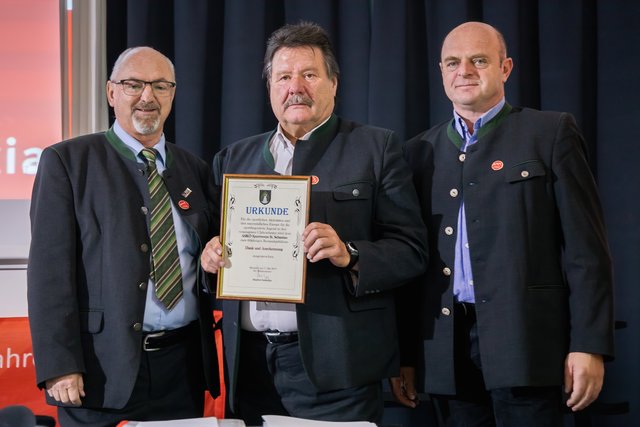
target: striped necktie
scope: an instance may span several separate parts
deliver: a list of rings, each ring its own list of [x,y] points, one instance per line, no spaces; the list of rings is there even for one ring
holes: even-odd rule
[[[172,309],[183,295],[182,278],[171,206],[168,192],[164,183],[156,168],[156,150],[146,148],[141,151],[148,163],[148,180],[151,203],[150,228],[150,235],[152,247],[152,262],[151,277],[155,284],[155,294],[168,310]]]

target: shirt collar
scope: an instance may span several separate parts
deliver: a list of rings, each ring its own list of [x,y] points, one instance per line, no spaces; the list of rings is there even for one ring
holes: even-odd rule
[[[487,123],[497,115],[501,110],[505,104],[506,101],[504,96],[495,106],[491,108],[474,122],[474,130],[473,135],[477,135],[477,133],[482,126]],[[454,126],[456,130],[465,141],[469,140],[469,135],[468,131],[467,126],[464,120],[454,109],[453,113],[454,117]]]
[[[136,158],[140,160],[140,152],[146,147],[137,140],[126,132],[119,124],[117,120],[114,123],[113,128],[114,132],[127,147],[135,154]],[[166,146],[164,132],[160,138],[160,139],[153,148],[157,151],[158,154],[155,162],[160,162],[164,167],[166,158]]]
[[[331,115],[324,120],[324,121],[301,137],[296,139],[299,140],[308,140],[311,136],[311,134],[326,123],[331,117]],[[278,122],[276,133],[276,137],[283,140],[289,142],[287,143],[291,143],[291,141],[287,138],[283,132],[281,125]]]

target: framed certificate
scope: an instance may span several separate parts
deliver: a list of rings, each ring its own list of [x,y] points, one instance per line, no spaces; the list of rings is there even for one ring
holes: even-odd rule
[[[306,259],[302,249],[302,234],[307,224],[310,188],[310,176],[301,176],[224,174],[223,181],[222,212],[220,239],[224,250],[225,266],[218,271],[217,298],[303,303],[305,294]]]

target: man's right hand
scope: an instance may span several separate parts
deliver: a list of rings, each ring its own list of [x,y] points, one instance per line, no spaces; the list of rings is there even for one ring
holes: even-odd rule
[[[400,368],[400,376],[396,377],[390,378],[390,383],[393,395],[399,403],[411,408],[415,408],[419,402],[418,395],[415,388],[415,368],[407,366]]]
[[[81,397],[85,397],[84,386],[82,375],[79,373],[73,373],[51,379],[46,381],[46,390],[49,395],[57,401],[66,404],[71,404],[79,407],[82,403]]]

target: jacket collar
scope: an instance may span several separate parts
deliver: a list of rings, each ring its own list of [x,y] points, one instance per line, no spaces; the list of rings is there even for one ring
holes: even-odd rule
[[[110,144],[117,152],[128,160],[132,161],[137,162],[138,160],[133,152],[129,148],[117,135],[113,129],[113,126],[105,132],[106,138]],[[170,144],[167,143],[165,146],[166,152],[166,167],[168,168],[172,165],[173,161],[173,156],[170,148]]]
[[[498,112],[498,114],[480,128],[478,132],[478,140],[499,126],[514,108],[505,101],[504,107]],[[462,136],[456,131],[453,119],[447,127],[447,135],[452,143],[460,150],[464,143]]]

